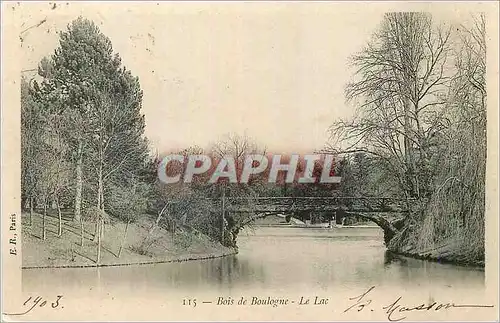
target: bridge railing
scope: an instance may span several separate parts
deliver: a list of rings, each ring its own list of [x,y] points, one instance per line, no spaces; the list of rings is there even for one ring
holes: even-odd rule
[[[224,204],[225,210],[233,212],[260,212],[279,211],[334,211],[339,209],[343,209],[355,212],[406,212],[408,199],[385,197],[225,197]],[[222,198],[205,198],[212,202],[215,208],[222,207]]]

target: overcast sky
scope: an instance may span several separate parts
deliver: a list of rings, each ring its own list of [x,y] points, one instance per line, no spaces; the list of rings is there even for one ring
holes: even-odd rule
[[[352,72],[347,66],[349,56],[362,49],[379,23],[383,13],[389,8],[373,3],[258,3],[154,3],[135,4],[128,2],[111,4],[57,2],[56,6],[46,3],[11,5],[6,9],[14,11],[21,31],[47,18],[45,23],[24,33],[22,46],[21,69],[35,68],[42,57],[53,53],[58,44],[57,31],[63,30],[74,19],[81,15],[94,21],[111,40],[115,51],[121,55],[123,64],[138,77],[144,91],[143,108],[147,123],[146,134],[155,149],[163,151],[195,145],[205,147],[228,132],[245,133],[272,152],[309,152],[322,148],[328,137],[327,128],[335,119],[352,115],[352,107],[346,106],[343,94],[344,85],[351,78]]]

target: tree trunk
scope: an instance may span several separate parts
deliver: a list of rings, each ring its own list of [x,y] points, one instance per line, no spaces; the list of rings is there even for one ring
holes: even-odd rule
[[[29,200],[30,205],[29,220],[29,225],[32,226],[32,221],[34,205],[34,199],[32,195],[31,194]]]
[[[98,182],[97,201],[97,205],[96,205],[99,210],[103,210],[103,182],[102,169],[102,165],[100,165],[98,171]],[[96,221],[96,226],[94,231],[94,235],[92,241],[94,241],[99,229],[99,233],[101,236],[105,233],[103,229],[104,223],[98,224]],[[101,228],[98,229],[97,225],[101,225]]]
[[[120,258],[123,247],[125,243],[129,226],[130,222],[130,220],[128,220],[126,225],[124,233],[122,239],[120,247],[118,253],[117,257]]]
[[[76,168],[76,188],[75,195],[74,218],[75,221],[81,221],[81,206],[82,200],[83,178],[82,170],[83,158],[82,151],[83,141],[80,139],[78,143],[77,157]]]
[[[55,199],[58,215],[58,236],[61,237],[62,233],[62,214],[61,210],[58,196],[56,195]]]
[[[95,263],[100,264],[101,254],[101,244],[100,229],[101,226],[98,224],[97,227],[98,232],[97,233],[97,262]],[[101,221],[100,218],[97,223],[98,223]]]
[[[175,237],[176,227],[174,220],[172,218],[168,218],[167,221],[169,229],[170,227],[172,242],[174,242],[175,241]]]
[[[84,225],[83,220],[80,220],[80,224],[81,238],[80,246],[83,248],[84,244]]]
[[[221,244],[224,244],[224,236],[225,222],[224,224],[225,216],[225,188],[223,184],[222,189],[223,189],[222,194],[222,201],[221,220]]]
[[[409,104],[409,98],[404,98],[404,104],[403,108],[404,118],[404,140],[405,166],[406,188],[407,193],[409,197],[414,197],[413,190],[413,185],[412,162],[412,156],[411,143],[409,138],[410,134],[410,127]]]
[[[101,207],[100,207],[104,212],[104,180],[102,178],[102,170],[101,172],[101,176],[100,187],[101,185],[100,189],[101,195],[100,202],[101,200]]]
[[[47,201],[45,197],[44,200],[43,210],[42,221],[42,240],[46,240],[46,221],[47,205]]]
[[[95,239],[97,235],[98,228],[98,224],[96,223],[95,222],[94,228],[94,232],[92,236],[91,241],[95,241]]]
[[[98,169],[98,181],[97,200],[97,208],[102,209],[103,209],[103,182],[102,165],[100,165]]]
[[[91,241],[95,241],[96,238],[98,234],[102,237],[104,234],[104,222],[100,223],[101,222],[97,222],[95,223],[94,232]]]
[[[102,237],[104,233],[104,220],[102,223],[96,222],[95,224],[94,233],[92,238],[91,241],[95,241],[95,237],[96,238],[98,234]],[[100,227],[100,228],[97,227],[101,226]]]
[[[22,211],[27,210],[29,206],[28,207],[29,201],[29,197],[27,197],[25,193],[21,192],[21,209]]]
[[[102,179],[101,184],[101,209],[104,213],[104,183]],[[105,218],[104,220],[103,218],[102,225],[101,237],[103,237],[105,232]]]

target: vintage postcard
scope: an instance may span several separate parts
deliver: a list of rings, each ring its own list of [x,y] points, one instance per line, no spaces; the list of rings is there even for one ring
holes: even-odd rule
[[[499,2],[384,2],[380,1],[300,2],[82,2],[76,1],[30,2],[3,1],[2,6],[2,128],[1,132],[2,282],[2,321],[489,321],[498,321],[498,150]]]

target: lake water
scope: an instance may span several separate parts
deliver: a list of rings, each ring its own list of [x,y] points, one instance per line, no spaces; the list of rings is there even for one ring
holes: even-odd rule
[[[209,295],[219,295],[236,298],[242,295],[298,295],[299,291],[313,291],[318,295],[346,295],[362,291],[371,286],[376,286],[381,290],[401,291],[410,295],[424,290],[426,297],[445,294],[450,296],[455,293],[480,295],[485,285],[485,275],[484,270],[390,256],[385,250],[382,231],[377,228],[343,228],[327,229],[322,228],[260,227],[240,233],[238,240],[239,255],[210,260],[168,264],[92,269],[48,269],[23,271],[23,288],[25,292],[64,291],[65,295],[84,295],[89,298],[106,297],[114,299],[122,295],[139,298],[143,295],[167,295],[175,294],[181,297],[198,296],[198,304],[202,300],[217,302],[217,298]]]

